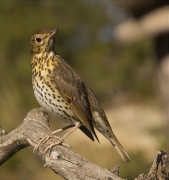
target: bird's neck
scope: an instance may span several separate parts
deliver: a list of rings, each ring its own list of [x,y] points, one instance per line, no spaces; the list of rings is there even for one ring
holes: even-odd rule
[[[39,66],[43,66],[41,65],[45,64],[50,60],[54,59],[55,54],[52,50],[51,52],[43,52],[35,54],[32,54],[31,63],[32,71],[35,67]]]
[[[44,51],[45,52],[41,52],[36,54],[32,54],[32,58],[37,59],[39,61],[41,59],[46,59],[51,57],[55,55],[56,54],[52,51],[48,52]]]
[[[42,63],[49,59],[52,59],[55,55],[56,54],[52,51],[48,52],[43,52],[35,54],[32,54],[31,64],[41,63],[42,61]]]

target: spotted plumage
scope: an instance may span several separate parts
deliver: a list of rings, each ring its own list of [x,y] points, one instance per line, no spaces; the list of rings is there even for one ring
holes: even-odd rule
[[[113,132],[111,128],[104,112],[100,104],[96,98],[92,90],[88,86],[76,73],[68,64],[68,63],[57,54],[56,54],[54,49],[55,41],[54,35],[59,29],[55,29],[51,30],[46,28],[45,29],[41,29],[32,35],[30,45],[31,43],[31,49],[32,57],[31,61],[32,73],[32,80],[34,93],[37,100],[42,107],[50,114],[54,116],[54,117],[74,126],[74,128],[65,135],[64,138],[73,131],[78,128],[84,132],[90,139],[94,140],[93,136],[99,141],[95,132],[94,127],[104,135],[109,140],[119,153],[122,157],[125,162],[130,161],[129,157],[117,139]]]

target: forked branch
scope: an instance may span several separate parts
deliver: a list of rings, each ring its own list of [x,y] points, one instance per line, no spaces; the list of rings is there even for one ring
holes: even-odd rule
[[[45,167],[49,167],[57,174],[61,176],[65,179],[70,179],[77,180],[81,179],[90,180],[123,180],[123,179],[114,174],[118,174],[119,168],[115,167],[113,170],[103,169],[92,163],[73,151],[69,146],[65,144],[57,145],[52,148],[50,152],[44,153],[47,148],[52,144],[57,141],[59,137],[54,136],[44,143],[41,143],[35,151],[45,163]],[[38,109],[34,109],[29,112],[21,125],[14,130],[6,135],[2,129],[0,129],[0,165],[6,161],[13,155],[20,150],[30,145],[35,149],[41,139],[45,137],[52,132],[49,127],[48,115],[42,108]],[[161,151],[159,151],[150,171],[148,175],[140,175],[136,180],[150,179],[155,178],[164,178],[169,177],[169,154]]]

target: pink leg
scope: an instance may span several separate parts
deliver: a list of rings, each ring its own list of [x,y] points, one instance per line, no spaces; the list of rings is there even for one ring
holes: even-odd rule
[[[61,144],[66,137],[72,133],[78,128],[82,125],[79,123],[74,127],[67,133],[57,141],[57,142],[52,144],[48,147],[46,149],[44,153],[45,155],[50,148],[50,151],[52,147],[58,144]],[[69,129],[67,127],[64,128]],[[71,125],[70,124],[70,126],[71,126]],[[73,124],[73,126],[74,126],[74,125]],[[70,127],[69,126],[69,128],[70,128]]]
[[[67,133],[62,137],[58,140],[62,142],[66,137],[72,133],[78,128],[82,125],[79,123],[74,127]]]
[[[71,124],[71,125],[66,126],[60,129],[56,130],[51,133],[51,135],[57,134],[59,132],[63,131],[72,127],[73,127],[75,126]]]
[[[52,132],[52,133],[48,135],[44,138],[40,140],[36,147],[34,148],[34,152],[37,148],[38,150],[38,148],[41,143],[45,143],[48,139],[49,141],[49,138],[53,136],[55,134],[70,128],[75,126],[71,124],[72,125],[69,125],[67,126]]]

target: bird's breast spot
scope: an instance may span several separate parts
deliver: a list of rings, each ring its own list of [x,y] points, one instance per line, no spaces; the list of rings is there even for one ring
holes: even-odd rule
[[[48,113],[57,118],[66,121],[68,123],[69,123],[73,121],[77,122],[76,121],[75,115],[74,113],[65,101],[59,94],[60,93],[55,93],[55,97],[57,98],[53,98],[53,97],[50,93],[50,89],[48,89],[48,92],[40,92],[35,88],[35,92],[34,90],[35,96],[36,98],[39,103]]]

